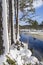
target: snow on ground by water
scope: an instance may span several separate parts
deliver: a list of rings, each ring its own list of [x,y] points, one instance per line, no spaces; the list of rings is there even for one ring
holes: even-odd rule
[[[31,57],[32,53],[29,49],[24,49],[20,50],[14,49],[15,50],[10,50],[10,56],[14,59],[16,60],[18,65],[23,65],[25,61],[25,63],[28,63],[35,64],[36,62],[39,63],[38,59],[36,57],[32,56]]]
[[[29,49],[25,49],[21,47],[20,50],[18,50],[15,48],[10,50],[10,53],[8,54],[7,55],[11,58],[16,60],[18,65],[23,65],[25,63],[30,63],[34,65],[36,62],[39,64],[39,62],[37,58],[33,56],[32,55],[31,57],[32,53]],[[4,55],[0,57],[0,65],[4,65],[2,63],[6,61],[6,59],[5,55]],[[43,64],[42,63],[42,65],[43,65]]]

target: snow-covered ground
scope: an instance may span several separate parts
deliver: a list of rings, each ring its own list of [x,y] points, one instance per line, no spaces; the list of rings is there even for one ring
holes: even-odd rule
[[[0,58],[0,65],[3,65],[3,61],[4,63],[6,61],[6,57],[5,56],[7,55],[3,54],[5,55],[1,55]]]
[[[39,62],[37,58],[33,56],[32,55],[31,57],[32,53],[29,49],[23,49],[19,51],[16,49],[15,50],[11,50],[10,53],[10,54],[13,58],[14,59],[17,61],[18,65],[23,65],[24,63],[28,64],[26,63],[30,64],[28,63],[35,64],[37,62],[39,65]]]
[[[15,49],[17,48],[10,49],[10,52],[11,53],[7,54],[9,57],[16,60],[18,65],[23,65],[25,62],[25,64],[29,64],[30,63],[34,65],[36,63],[40,64],[39,63],[39,61],[36,57],[32,56],[32,53],[29,49],[20,47],[20,50]],[[5,56],[7,55],[3,55],[3,56],[0,57],[0,65],[4,65],[2,63],[6,61],[6,57]],[[40,65],[42,64],[43,65],[42,62]]]

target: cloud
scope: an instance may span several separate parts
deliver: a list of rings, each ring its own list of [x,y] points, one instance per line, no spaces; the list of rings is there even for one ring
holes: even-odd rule
[[[37,8],[43,5],[43,0],[33,0],[33,8]],[[30,7],[28,7],[23,10],[31,9],[30,8]],[[29,4],[28,2],[27,5]]]
[[[41,6],[42,4],[43,6],[43,4],[42,0],[35,0],[33,3],[33,7],[36,8]]]

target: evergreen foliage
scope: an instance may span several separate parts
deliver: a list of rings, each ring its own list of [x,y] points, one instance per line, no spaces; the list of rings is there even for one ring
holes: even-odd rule
[[[3,61],[3,65],[7,65],[4,63]]]
[[[30,63],[28,64],[22,64],[25,65],[33,65]]]
[[[36,20],[32,22],[32,28],[37,29],[38,29],[38,22]]]
[[[35,8],[33,8],[33,1],[35,0],[20,0],[20,10],[23,14],[21,18],[19,19],[24,21],[27,22],[27,21],[31,22],[30,19],[31,19],[30,14],[31,14],[33,18],[33,14],[35,13]]]
[[[8,56],[6,54],[7,60],[5,61],[9,64],[7,65],[17,65],[15,60],[13,60]],[[4,62],[3,65],[6,65]]]

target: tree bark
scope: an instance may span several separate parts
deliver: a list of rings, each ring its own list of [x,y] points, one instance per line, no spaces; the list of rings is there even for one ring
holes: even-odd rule
[[[12,11],[12,0],[9,0],[9,21],[11,24],[11,44],[15,43],[14,42],[13,37],[13,23],[12,16],[13,18]]]
[[[19,41],[19,30],[18,19],[18,0],[14,0],[15,4],[15,15],[16,27],[16,40]]]

